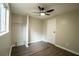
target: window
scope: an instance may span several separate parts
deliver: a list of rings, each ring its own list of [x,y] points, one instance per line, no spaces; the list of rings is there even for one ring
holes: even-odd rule
[[[9,31],[9,11],[7,7],[6,8],[6,4],[0,4],[0,35],[4,33]]]

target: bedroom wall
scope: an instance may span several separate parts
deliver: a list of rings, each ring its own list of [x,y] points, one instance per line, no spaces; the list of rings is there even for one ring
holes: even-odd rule
[[[56,43],[55,44],[59,45],[68,49],[76,52],[79,53],[79,46],[78,48],[79,42],[79,34],[78,36],[79,32],[79,29],[78,31],[79,27],[79,11],[77,10],[75,11],[64,14],[60,15],[57,17],[56,18]]]
[[[43,21],[42,20],[31,17],[30,18],[30,23],[29,21],[30,25],[30,30],[29,33],[30,31],[29,35],[30,35],[29,43],[35,42],[42,41],[43,33]]]
[[[9,32],[1,36],[0,37],[0,56],[8,56],[10,52],[11,44],[11,12],[10,12],[9,17]],[[10,8],[9,8],[9,12],[10,10]],[[9,7],[9,4],[8,6]]]
[[[17,14],[12,14],[12,45],[15,45],[16,42],[17,42],[17,45],[24,45],[25,43],[28,44],[26,43],[26,39],[29,39],[27,40],[28,41],[28,43],[38,42],[38,41],[42,41],[42,35],[44,34],[42,32],[43,32],[43,25],[42,26],[43,23],[42,20],[38,19],[29,16],[29,27],[27,22],[27,16],[17,15]],[[28,27],[28,30],[27,30],[27,27]],[[27,31],[28,31],[28,32]]]
[[[44,20],[44,24],[43,27],[44,25],[43,30],[44,37],[43,35],[44,39],[43,40],[51,43],[56,45],[60,47],[62,47],[76,53],[77,54],[79,54],[79,46],[78,48],[79,42],[79,11],[78,10],[74,10],[76,11],[73,11],[59,15],[46,20]],[[55,29],[56,26],[56,32],[55,36],[56,34],[55,39],[51,38],[54,36],[52,34],[54,29]]]

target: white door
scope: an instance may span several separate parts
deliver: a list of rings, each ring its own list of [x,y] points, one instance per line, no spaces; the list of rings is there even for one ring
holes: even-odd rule
[[[27,34],[26,30],[26,25],[27,23],[26,19],[27,21],[26,17],[21,16],[17,15],[13,15],[12,18],[12,45],[17,45],[18,46],[27,44],[26,43],[26,32]]]
[[[55,43],[55,39],[56,31],[56,19],[49,19],[47,22],[47,41],[53,44]]]

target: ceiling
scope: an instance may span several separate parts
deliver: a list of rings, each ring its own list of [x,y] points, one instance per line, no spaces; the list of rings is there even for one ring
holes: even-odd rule
[[[45,19],[53,16],[61,14],[72,11],[73,10],[79,9],[79,4],[77,3],[10,3],[11,7],[12,14],[13,13],[21,15],[27,15],[27,14],[33,17],[41,19]],[[52,15],[46,16],[48,15],[43,16],[39,16],[39,14],[35,13],[32,12],[39,11],[38,6],[42,6],[46,9],[44,10],[54,9],[56,10],[50,13]]]

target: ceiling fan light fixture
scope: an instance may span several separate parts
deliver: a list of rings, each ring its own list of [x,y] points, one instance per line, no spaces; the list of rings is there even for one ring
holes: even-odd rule
[[[41,16],[45,16],[45,13],[40,13]]]

